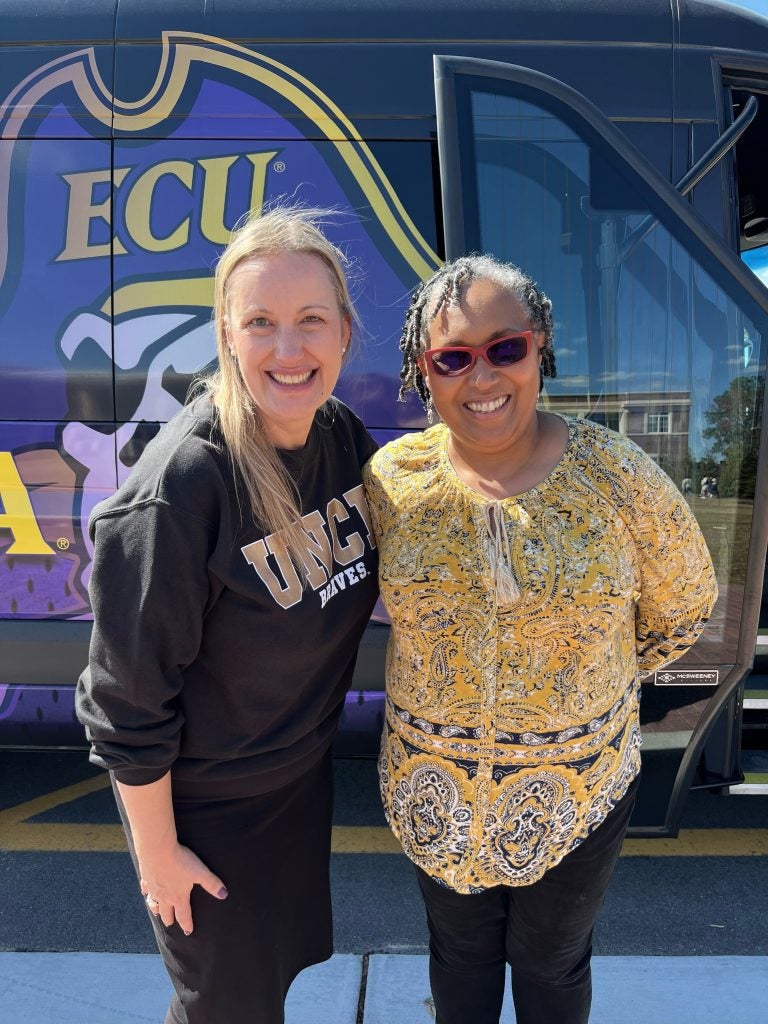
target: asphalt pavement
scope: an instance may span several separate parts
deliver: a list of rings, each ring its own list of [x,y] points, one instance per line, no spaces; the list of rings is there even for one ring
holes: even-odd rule
[[[0,752],[0,1020],[9,1024],[103,1024],[163,1021],[170,987],[156,953],[133,873],[121,839],[111,794],[81,754]],[[593,1024],[764,1024],[768,1018],[768,876],[765,853],[768,834],[768,796],[722,797],[694,792],[688,802],[679,841],[641,840],[626,845],[600,920],[595,940]],[[335,852],[332,858],[336,955],[327,963],[309,969],[296,980],[288,998],[286,1024],[430,1024],[426,926],[413,873],[404,856],[393,851],[378,800],[375,767],[372,761],[336,760]],[[508,997],[502,1024],[515,1020]]]

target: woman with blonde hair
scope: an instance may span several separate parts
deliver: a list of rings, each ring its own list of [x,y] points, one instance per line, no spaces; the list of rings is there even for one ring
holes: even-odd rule
[[[358,643],[376,598],[376,558],[361,481],[361,467],[376,447],[359,419],[331,395],[349,348],[355,318],[340,253],[324,236],[312,211],[276,209],[238,228],[216,267],[214,314],[220,367],[197,396],[149,444],[127,482],[90,516],[95,550],[90,588],[94,619],[89,665],[78,683],[78,713],[92,744],[91,761],[109,770],[156,938],[175,990],[165,1024],[281,1024],[288,987],[298,971],[332,955],[329,867],[332,789],[330,747],[354,668]]]

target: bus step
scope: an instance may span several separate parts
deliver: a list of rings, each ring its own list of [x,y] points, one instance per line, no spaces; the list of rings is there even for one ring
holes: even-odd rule
[[[728,787],[728,793],[735,795],[763,795],[768,794],[768,751],[762,750],[742,750],[741,765],[744,776],[744,782]]]
[[[768,676],[760,672],[756,673],[754,672],[746,678],[743,699],[743,706],[744,710],[768,710]]]
[[[728,793],[731,795],[768,795],[768,772],[758,773],[750,773],[746,772],[744,776],[744,782],[728,787]]]

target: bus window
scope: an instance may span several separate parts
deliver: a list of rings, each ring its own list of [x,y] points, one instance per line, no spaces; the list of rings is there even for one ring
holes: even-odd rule
[[[553,300],[558,377],[546,383],[545,408],[599,421],[632,438],[661,465],[683,491],[701,525],[716,566],[721,595],[707,631],[681,662],[644,680],[642,706],[646,775],[667,793],[656,772],[692,776],[695,749],[714,710],[743,679],[748,665],[740,665],[740,626],[756,617],[756,602],[744,603],[764,556],[766,510],[756,512],[755,503],[768,336],[768,298],[743,267],[700,223],[697,216],[598,110],[571,89],[527,69],[470,59],[437,57],[438,123],[448,257],[464,251],[489,251],[531,273]],[[636,824],[658,827],[658,815],[671,822],[674,810],[644,806],[641,798]]]
[[[766,94],[750,93],[737,89],[732,90],[733,115],[735,120],[750,95],[755,95],[759,102],[758,115],[736,145],[736,178],[739,250],[746,263],[751,267],[764,283],[768,283],[768,180],[765,173],[764,162],[765,141],[768,133],[768,82],[766,82]]]
[[[759,104],[757,116],[735,147],[735,173],[736,202],[735,207],[738,226],[738,246],[742,259],[764,285],[768,286],[768,183],[763,166],[765,142],[768,131],[768,83],[766,83],[766,94],[732,89],[733,118],[737,117],[750,95],[755,96]],[[753,340],[745,334],[744,345],[744,369],[755,367],[756,355]]]

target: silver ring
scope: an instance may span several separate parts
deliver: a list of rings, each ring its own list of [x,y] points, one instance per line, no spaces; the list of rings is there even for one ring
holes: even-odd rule
[[[147,906],[151,911],[153,907],[159,907],[159,901],[147,894],[144,897],[145,902]]]

